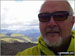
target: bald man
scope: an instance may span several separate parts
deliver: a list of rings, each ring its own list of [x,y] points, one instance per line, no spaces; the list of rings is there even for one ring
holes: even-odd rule
[[[29,48],[23,51],[18,53],[17,55],[19,56],[20,55],[27,55],[25,56],[30,55],[34,56],[33,55],[35,56],[36,55],[63,55],[61,54],[65,55],[69,54],[67,55],[74,55],[74,35],[72,34],[75,34],[73,30],[72,32],[73,23],[74,25],[74,20],[73,11],[70,5],[66,0],[62,1],[61,0],[57,1],[52,0],[54,1],[47,0],[49,1],[45,1],[40,10],[40,14],[39,12],[38,17],[40,23],[39,23],[41,35],[39,38],[38,43],[38,45],[31,48]]]

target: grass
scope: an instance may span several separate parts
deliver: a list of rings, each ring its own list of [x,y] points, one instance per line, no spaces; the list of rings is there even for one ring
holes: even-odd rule
[[[9,35],[4,34],[0,34],[0,37],[5,37]]]
[[[5,39],[0,39],[1,40],[2,40],[9,43],[13,43],[14,41],[23,42],[25,41],[19,39],[7,38],[3,38]]]

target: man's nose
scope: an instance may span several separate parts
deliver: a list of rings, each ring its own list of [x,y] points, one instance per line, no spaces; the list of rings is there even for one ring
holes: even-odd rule
[[[50,22],[49,20],[48,26],[53,27],[57,26],[57,25],[53,17],[51,17]]]

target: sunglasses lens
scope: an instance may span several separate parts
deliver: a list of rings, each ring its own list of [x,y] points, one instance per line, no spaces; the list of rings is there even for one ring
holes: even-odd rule
[[[51,19],[50,18],[49,14],[48,14],[43,13],[38,15],[40,23],[41,22],[47,22]]]
[[[54,17],[56,21],[63,21],[67,19],[68,17],[68,15],[64,14],[60,14],[62,15],[55,15]]]

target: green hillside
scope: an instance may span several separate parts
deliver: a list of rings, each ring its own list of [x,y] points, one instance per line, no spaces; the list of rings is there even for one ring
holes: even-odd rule
[[[29,42],[33,42],[27,37],[21,37],[23,38]]]
[[[9,35],[4,34],[0,34],[0,37],[7,37]]]
[[[12,43],[16,41],[17,42],[24,42],[24,41],[19,39],[7,38],[2,38],[4,39],[0,39],[1,40],[5,42]]]
[[[32,42],[29,37],[27,37],[22,34],[12,34],[9,36],[4,34],[0,34],[0,40],[4,40],[3,41],[11,43],[16,41],[19,42]]]

